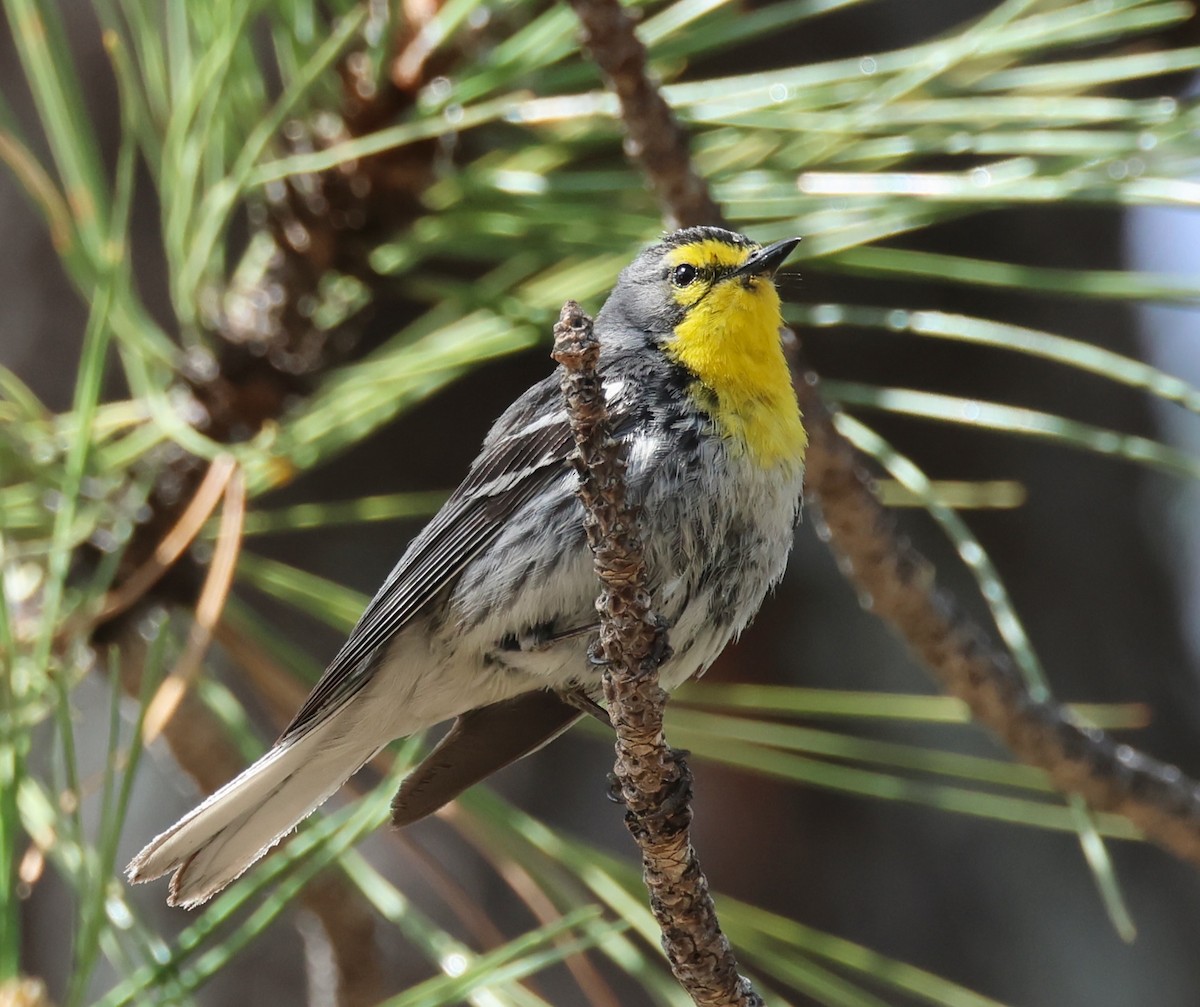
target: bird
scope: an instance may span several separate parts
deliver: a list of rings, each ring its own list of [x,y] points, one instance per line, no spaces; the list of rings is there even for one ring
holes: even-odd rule
[[[471,785],[555,739],[589,711],[602,717],[602,669],[588,654],[599,630],[595,604],[598,589],[570,456],[574,443],[556,371],[529,388],[496,420],[462,483],[406,549],[298,712],[266,754],[144,847],[125,869],[130,882],[145,882],[170,873],[168,904],[191,908],[201,905],[244,873],[388,743],[452,720],[444,738],[405,779],[392,804],[392,824],[404,826],[439,809]],[[594,322],[600,346],[599,371],[613,435],[624,453],[627,500],[638,508],[653,606],[669,627],[671,651],[659,673],[667,690],[703,673],[749,623],[783,574],[800,514],[807,437],[782,345],[783,320],[774,275],[801,239],[789,238],[766,245],[720,227],[688,227],[661,236],[624,268]]]

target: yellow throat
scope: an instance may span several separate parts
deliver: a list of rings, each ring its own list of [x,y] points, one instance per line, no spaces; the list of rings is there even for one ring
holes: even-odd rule
[[[688,263],[714,279],[701,279],[672,291],[676,302],[687,312],[664,347],[667,353],[696,376],[698,386],[690,389],[713,415],[720,433],[764,468],[803,462],[807,440],[780,340],[782,321],[780,300],[773,281],[769,277],[720,279],[721,272],[740,266],[755,249],[739,247],[712,238],[674,248],[665,259],[670,267]]]

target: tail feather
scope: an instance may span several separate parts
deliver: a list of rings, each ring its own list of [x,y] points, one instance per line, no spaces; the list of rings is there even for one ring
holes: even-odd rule
[[[277,746],[149,844],[130,863],[125,872],[131,882],[149,881],[174,870],[168,903],[190,908],[202,904],[242,874],[319,806],[378,751],[379,746],[354,735],[330,738],[324,724],[299,739]]]

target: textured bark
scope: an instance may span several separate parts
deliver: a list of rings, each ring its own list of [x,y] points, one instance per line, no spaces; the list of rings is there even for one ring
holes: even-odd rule
[[[1042,768],[1061,791],[1080,794],[1093,809],[1123,815],[1147,836],[1182,859],[1200,866],[1200,786],[1177,769],[1111,740],[1101,730],[1080,725],[1065,706],[1033,699],[1018,669],[957,606],[952,596],[937,587],[934,566],[897,533],[894,521],[875,496],[860,458],[833,426],[831,414],[819,396],[815,379],[798,365],[795,385],[811,438],[807,478],[834,548],[844,557],[843,570],[871,602],[871,610],[897,630],[946,691],[966,701],[976,719],[1000,737],[1020,761]]]
[[[575,302],[566,302],[555,330],[554,358],[563,366],[562,386],[577,447],[570,458],[580,477],[579,495],[586,509],[585,525],[602,591],[597,606],[601,621],[597,658],[605,663],[604,691],[616,737],[615,773],[626,810],[625,822],[641,849],[644,878],[673,973],[696,1004],[706,1007],[756,1007],[763,1002],[739,973],[731,947],[722,933],[707,883],[690,840],[692,777],[680,753],[669,748],[662,728],[666,694],[659,685],[658,668],[670,653],[665,625],[652,608],[636,510],[625,501],[624,464],[619,443],[610,436],[602,384],[597,369],[600,348],[590,319]]]
[[[640,164],[673,228],[702,223],[715,223],[721,219],[721,210],[712,199],[706,184],[693,168],[688,150],[688,137],[647,72],[645,49],[635,32],[633,22],[617,0],[569,0],[584,29],[584,45],[620,102],[626,135],[625,152]]]

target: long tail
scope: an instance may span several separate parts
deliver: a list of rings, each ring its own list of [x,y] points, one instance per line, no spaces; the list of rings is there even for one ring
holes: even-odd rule
[[[146,882],[172,871],[168,903],[189,908],[202,904],[242,874],[300,822],[326,800],[381,747],[367,732],[334,732],[329,722],[292,741],[280,744],[146,846],[129,864],[125,873],[131,882]]]

